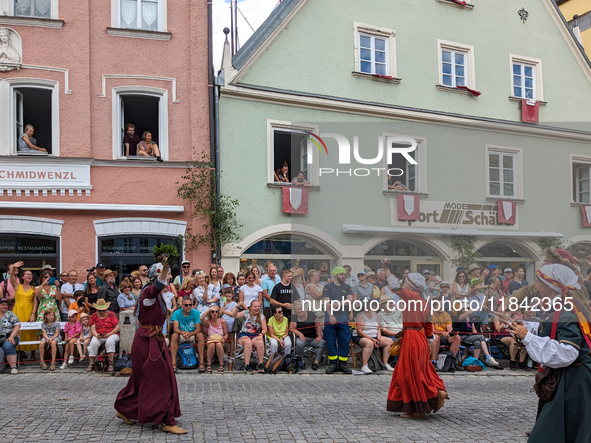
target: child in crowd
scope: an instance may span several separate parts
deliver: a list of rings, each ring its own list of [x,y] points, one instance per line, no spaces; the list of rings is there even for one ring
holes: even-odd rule
[[[90,319],[87,313],[81,313],[80,316],[81,332],[79,337],[76,342],[76,345],[80,356],[79,361],[81,362],[85,359],[88,346],[91,340],[92,336],[91,328],[90,323]]]
[[[80,290],[74,292],[74,297],[76,301],[70,304],[69,309],[69,311],[74,310],[77,312],[77,320],[80,321],[81,315],[82,313],[86,312],[85,303],[85,295],[84,291]]]
[[[75,345],[81,333],[82,329],[80,322],[77,321],[78,313],[75,309],[68,312],[68,321],[64,327],[66,343],[64,347],[64,358],[60,369],[65,369],[74,363],[74,355]]]
[[[52,360],[49,370],[54,371],[55,369],[55,362],[57,351],[57,345],[60,339],[60,323],[56,319],[54,311],[51,309],[46,309],[43,313],[43,322],[41,326],[42,337],[39,344],[40,362],[41,367],[44,371],[48,369],[44,359],[45,348],[46,344],[50,345]]]

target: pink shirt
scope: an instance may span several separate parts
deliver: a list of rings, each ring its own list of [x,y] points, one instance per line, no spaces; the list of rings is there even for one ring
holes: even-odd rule
[[[77,321],[73,324],[68,321],[65,326],[64,329],[65,334],[66,332],[66,338],[68,339],[75,335],[82,330],[82,326],[80,322]]]

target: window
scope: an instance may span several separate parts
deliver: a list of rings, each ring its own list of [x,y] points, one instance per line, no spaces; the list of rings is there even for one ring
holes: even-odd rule
[[[150,266],[153,261],[153,247],[164,244],[170,244],[176,247],[179,252],[179,257],[182,257],[182,246],[177,237],[157,236],[115,236],[113,237],[98,237],[99,251],[99,262],[104,263],[107,268],[118,271],[119,275],[122,275],[138,268],[142,265]],[[180,259],[178,258],[172,264],[179,265]]]
[[[57,19],[57,0],[8,0],[9,3],[8,8],[9,15],[20,17],[43,18],[50,19]],[[1,1],[2,7],[5,6],[6,1]],[[5,7],[1,8],[5,10]]]
[[[573,163],[573,200],[577,203],[591,203],[591,160],[590,163]]]
[[[354,74],[370,76],[370,75],[391,77],[390,81],[396,81],[397,70],[396,65],[396,52],[395,31],[376,27],[355,22],[354,25],[354,33],[355,39],[354,43],[355,53],[355,69]]]
[[[460,86],[475,89],[475,82],[474,51],[472,46],[438,40],[439,72],[439,84],[445,88],[456,88]]]
[[[386,164],[388,171],[384,178],[384,190],[395,191],[404,189],[395,189],[394,187],[397,180],[411,192],[422,193],[426,193],[426,140],[421,138],[413,137],[417,142],[417,148],[408,154],[418,163],[416,165],[409,163],[402,155],[398,154],[392,155],[392,164]],[[384,134],[384,141],[389,136],[395,136],[398,134]],[[389,160],[385,154],[385,163]]]
[[[153,160],[155,157],[126,156],[126,150],[123,140],[125,133],[125,126],[132,123],[135,127],[135,134],[143,139],[144,133],[148,132],[152,134],[152,139],[157,145],[163,160],[168,160],[168,122],[167,91],[162,89],[143,87],[117,87],[113,89],[113,101],[114,105],[113,122],[113,158],[118,159],[132,158]]]
[[[287,163],[289,180],[292,181],[300,171],[304,173],[304,179],[308,181],[314,186],[318,186],[318,166],[317,155],[312,147],[311,136],[307,133],[314,132],[318,129],[314,127],[305,128],[292,126],[290,122],[285,122],[269,121],[268,166],[268,174],[267,179],[268,183],[275,183],[275,171],[281,170],[285,163]]]
[[[152,31],[166,31],[166,0],[112,0],[112,26],[118,28],[134,29]]]
[[[516,148],[491,147],[487,149],[487,197],[500,198],[518,199],[522,198],[521,179],[521,150]]]
[[[511,65],[511,97],[519,99],[527,99],[543,101],[542,77],[541,72],[541,60],[520,56],[510,55]]]

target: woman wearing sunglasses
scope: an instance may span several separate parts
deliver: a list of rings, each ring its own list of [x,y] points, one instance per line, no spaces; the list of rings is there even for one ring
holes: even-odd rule
[[[201,315],[201,322],[207,329],[207,339],[206,343],[207,347],[207,358],[208,364],[206,369],[210,374],[212,371],[212,361],[214,353],[218,353],[217,354],[220,365],[218,371],[223,374],[224,370],[224,349],[223,345],[228,336],[227,326],[225,320],[220,317],[220,307],[213,305],[206,312]]]

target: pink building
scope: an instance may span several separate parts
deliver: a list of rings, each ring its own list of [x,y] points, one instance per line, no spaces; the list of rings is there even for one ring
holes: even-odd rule
[[[123,274],[153,262],[151,248],[156,243],[173,241],[189,228],[196,232],[201,228],[191,217],[189,205],[177,196],[178,183],[194,155],[194,149],[210,151],[210,96],[208,86],[208,5],[206,1],[164,0],[0,0],[0,266],[22,258],[27,269],[40,269],[46,262],[63,270],[76,269],[79,274],[99,261]],[[128,156],[123,142],[125,126],[134,123],[137,136],[149,131],[161,151],[162,163],[153,156]],[[36,145],[48,151],[20,151],[19,140],[27,124],[33,125]],[[209,265],[209,250],[181,254],[196,268]]]

